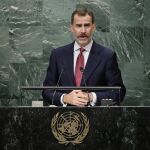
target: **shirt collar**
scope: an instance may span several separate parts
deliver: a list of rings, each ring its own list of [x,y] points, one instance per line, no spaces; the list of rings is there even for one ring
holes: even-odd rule
[[[90,43],[89,43],[84,47],[82,48],[86,49],[84,50],[90,52],[93,42],[93,40],[91,40]],[[76,41],[75,40],[74,47],[74,51],[76,51],[80,49],[80,47]]]

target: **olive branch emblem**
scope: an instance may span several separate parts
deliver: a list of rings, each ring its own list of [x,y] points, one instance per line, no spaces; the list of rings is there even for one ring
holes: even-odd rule
[[[54,116],[51,121],[51,130],[54,136],[58,141],[58,143],[68,145],[66,144],[72,143],[73,145],[82,143],[87,134],[88,134],[89,130],[89,121],[85,114],[81,113],[77,113],[69,111],[70,112],[66,112],[62,114],[59,113],[59,112],[55,115]]]

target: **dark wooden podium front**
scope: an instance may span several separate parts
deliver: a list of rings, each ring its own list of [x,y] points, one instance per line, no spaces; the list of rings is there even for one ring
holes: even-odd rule
[[[6,107],[4,108],[0,108],[0,150],[66,150],[131,150],[150,150],[150,107],[87,107],[85,108],[69,107],[64,108],[62,107]]]

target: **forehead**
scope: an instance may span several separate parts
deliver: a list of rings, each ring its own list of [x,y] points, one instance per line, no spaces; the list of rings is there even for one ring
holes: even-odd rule
[[[88,23],[92,23],[92,17],[87,14],[85,16],[81,16],[77,14],[74,16],[74,18],[73,23],[77,24]]]

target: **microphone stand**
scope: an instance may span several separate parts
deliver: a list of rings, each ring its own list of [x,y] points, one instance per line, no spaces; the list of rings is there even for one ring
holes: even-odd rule
[[[59,85],[60,80],[64,70],[62,67],[62,69],[57,82],[56,87],[60,86]],[[53,93],[52,102],[52,106],[54,102],[54,98],[56,93],[56,88],[55,91]]]

